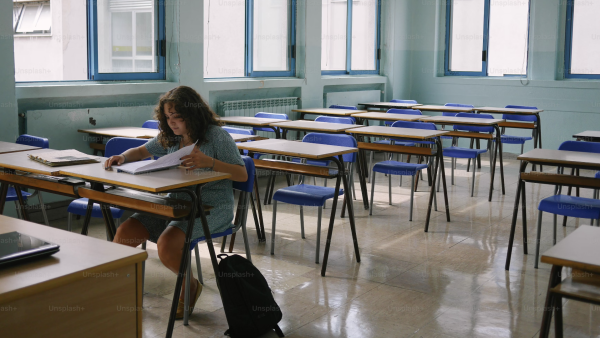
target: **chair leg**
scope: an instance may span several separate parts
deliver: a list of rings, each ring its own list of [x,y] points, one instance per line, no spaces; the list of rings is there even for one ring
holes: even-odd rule
[[[350,164],[350,175],[351,187],[354,201],[355,200],[357,199],[356,197],[355,182],[354,178],[355,164],[356,162]]]
[[[200,256],[198,246],[198,244],[197,243],[194,249],[195,253],[195,257],[196,261],[198,278],[199,282],[203,285],[204,284],[203,280],[203,276],[202,274]]]
[[[455,160],[453,157],[451,160],[452,163],[451,164],[452,169],[451,167],[451,185],[454,185],[454,174],[455,164]]]
[[[20,219],[24,219],[23,218],[19,205],[20,204],[16,201],[14,201],[15,207],[17,213],[17,217]]]
[[[540,245],[541,234],[542,216],[542,211],[538,209],[537,231],[536,251],[536,253],[534,266],[537,270],[538,266],[539,257]]]
[[[388,189],[389,201],[389,205],[392,205],[392,200],[391,183],[391,179],[392,175],[390,173],[388,176]]]
[[[319,264],[320,241],[321,229],[322,208],[323,207],[319,207],[318,210],[317,230],[316,244],[316,248],[315,263],[318,264]]]
[[[189,312],[190,308],[190,295],[191,273],[191,252],[189,248],[185,248],[186,255],[188,255],[186,272],[185,281],[186,279],[184,294],[184,312],[183,325],[188,326],[188,321],[190,314]]]
[[[142,261],[142,294],[144,293],[144,289],[145,271],[145,261],[146,260]],[[146,242],[145,240],[142,244],[142,250],[146,250]]]
[[[415,188],[415,181],[416,175],[413,175],[412,178],[411,190],[410,207],[409,217],[409,221],[412,221],[413,209],[414,196]]]
[[[72,228],[71,224],[72,218],[72,214],[69,212],[68,211],[67,218],[67,231],[71,232],[71,228]]]
[[[555,317],[554,315],[555,327],[555,338],[562,338],[563,336],[563,325],[562,302],[562,298],[560,294],[553,293],[554,303],[554,311]]]
[[[300,205],[300,216],[301,234],[301,238],[304,239],[305,239],[304,222],[304,218],[303,207],[304,206]]]
[[[553,231],[553,245],[556,245],[557,231],[557,216],[558,215],[554,214]]]
[[[242,233],[244,241],[245,248],[246,254],[247,259],[251,262],[252,262],[250,249],[249,242],[246,225],[247,216],[244,216],[243,222],[242,225]],[[247,209],[247,204],[246,206],[246,211]],[[248,194],[251,196],[251,193]]]
[[[38,198],[40,205],[42,214],[46,225],[49,226],[49,222],[45,206],[42,195],[43,194],[39,191],[37,191]]]
[[[439,166],[438,169],[438,175],[436,191],[439,192],[440,192],[440,185],[442,172]],[[443,162],[443,159],[442,160]]]
[[[222,253],[226,252],[225,251],[227,240],[227,236],[223,236],[221,242],[222,240],[220,252]]]
[[[276,220],[277,202],[278,201],[274,200],[272,205],[273,209],[272,221],[271,248],[271,255],[274,255],[275,238]]]
[[[327,187],[327,180],[328,179],[324,178],[324,187]],[[326,202],[325,200],[323,207],[324,208],[326,208]]]
[[[373,209],[373,200],[375,184],[375,171],[372,171],[371,193],[370,204],[369,215],[372,215]]]
[[[523,154],[524,150],[524,143],[522,143],[521,146],[521,154]]]
[[[369,162],[368,164],[367,171],[370,171],[371,169],[374,155],[374,151],[371,151],[369,157]],[[368,183],[371,183],[371,177],[368,177]]]
[[[474,195],[475,179],[476,168],[477,158],[474,158],[473,160],[472,177],[472,182],[471,197],[475,196]]]

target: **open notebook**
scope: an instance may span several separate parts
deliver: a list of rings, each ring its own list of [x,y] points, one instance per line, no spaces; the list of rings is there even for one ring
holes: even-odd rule
[[[73,149],[67,150],[53,151],[41,152],[36,152],[27,155],[31,159],[52,167],[59,166],[74,165],[78,164],[95,163],[99,162],[96,156],[88,155]]]
[[[115,167],[117,171],[135,175],[140,174],[167,169],[179,166],[182,161],[180,158],[191,154],[196,144],[192,144],[181,149],[173,153],[165,155],[157,160],[141,161],[128,163]]]

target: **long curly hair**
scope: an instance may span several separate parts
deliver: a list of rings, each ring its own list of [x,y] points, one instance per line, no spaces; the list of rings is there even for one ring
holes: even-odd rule
[[[217,126],[221,126],[218,116],[194,89],[186,86],[179,86],[169,91],[162,96],[154,110],[154,118],[159,121],[159,126],[160,132],[157,139],[164,148],[175,146],[180,142],[181,136],[175,135],[168,124],[165,112],[165,103],[171,103],[176,111],[184,121],[187,129],[190,140],[194,142],[198,141],[198,145],[204,144],[207,140],[206,137],[208,129],[211,125]]]

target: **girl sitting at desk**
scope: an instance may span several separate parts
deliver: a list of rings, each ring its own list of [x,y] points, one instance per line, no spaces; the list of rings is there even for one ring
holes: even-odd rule
[[[202,200],[204,204],[214,206],[207,218],[211,233],[222,232],[232,227],[234,204],[234,198],[231,180],[243,182],[247,180],[247,173],[243,162],[235,143],[226,131],[222,129],[216,115],[196,91],[189,87],[179,86],[162,96],[155,110],[155,119],[159,121],[160,134],[142,146],[130,149],[119,155],[110,157],[105,163],[106,167],[140,160],[153,156],[162,156],[197,142],[197,146],[189,156],[183,157],[183,166],[204,170],[212,170],[233,175],[229,180],[222,180],[206,184],[202,191]],[[188,221],[172,221],[167,224],[164,220],[144,214],[135,213],[118,227],[114,242],[135,247],[148,240],[157,244],[159,258],[166,267],[177,274],[181,260]],[[202,286],[196,278],[191,278],[192,282],[190,286],[191,313],[202,290]],[[200,218],[196,218],[191,239],[204,236]],[[183,318],[184,300],[184,287],[182,287],[176,319]],[[191,200],[187,194],[172,193],[169,197],[184,200]]]

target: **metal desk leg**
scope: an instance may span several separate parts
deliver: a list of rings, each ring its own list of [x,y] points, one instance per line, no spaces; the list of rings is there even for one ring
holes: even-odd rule
[[[513,211],[509,241],[506,260],[505,266],[505,270],[509,270],[511,257],[514,238],[516,227],[516,222],[518,214],[518,208],[520,200],[521,194],[521,190],[525,183],[521,179],[521,175],[525,170],[527,165],[527,161],[522,161],[519,173],[519,178]]]
[[[562,266],[553,265],[552,268],[549,279],[549,283],[547,293],[544,309],[539,338],[547,338],[549,334],[551,321],[552,317],[552,311],[554,306],[553,299],[554,298],[550,290],[560,283],[561,277]]]
[[[0,214],[3,214],[4,209],[6,201],[6,197],[8,190],[8,183],[1,183],[0,190]]]
[[[28,213],[26,209],[26,206],[24,198],[23,198],[21,190],[19,186],[14,186],[15,191],[16,195],[17,195],[19,208],[21,209],[21,214],[24,220],[29,221],[29,218]]]

